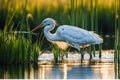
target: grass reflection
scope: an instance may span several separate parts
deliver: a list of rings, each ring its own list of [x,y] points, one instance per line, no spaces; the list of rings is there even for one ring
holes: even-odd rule
[[[114,63],[99,63],[85,64],[69,63],[62,63],[64,64],[54,65],[55,64],[47,65],[31,65],[33,64],[29,65],[3,65],[5,66],[1,65],[0,68],[0,78],[9,79],[65,79],[63,80],[70,79],[86,79],[84,78],[91,79],[113,79],[115,78]]]

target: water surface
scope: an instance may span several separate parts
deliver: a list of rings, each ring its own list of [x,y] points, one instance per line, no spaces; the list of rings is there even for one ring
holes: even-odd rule
[[[80,64],[82,63],[64,63],[60,64],[46,64],[42,65],[44,64],[34,65],[7,65],[5,66],[1,65],[0,68],[0,78],[9,79],[19,79],[17,78],[21,79],[25,78],[26,79],[113,79],[115,78],[114,63],[86,63]]]

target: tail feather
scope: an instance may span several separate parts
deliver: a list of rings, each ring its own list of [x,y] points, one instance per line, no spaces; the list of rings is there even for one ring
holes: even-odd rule
[[[99,35],[94,32],[91,31],[90,33],[93,35],[95,36],[93,36],[96,41],[95,40],[95,44],[98,44],[103,43],[103,38]]]

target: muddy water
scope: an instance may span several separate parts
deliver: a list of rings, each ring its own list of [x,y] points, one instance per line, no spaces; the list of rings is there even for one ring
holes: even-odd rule
[[[34,65],[12,65],[0,66],[0,78],[9,79],[24,79],[22,78],[27,79],[113,79],[115,78],[115,74],[114,63],[82,63],[82,64],[77,62],[74,62],[70,63],[64,63],[55,65],[51,64],[46,64],[42,65],[44,64]]]

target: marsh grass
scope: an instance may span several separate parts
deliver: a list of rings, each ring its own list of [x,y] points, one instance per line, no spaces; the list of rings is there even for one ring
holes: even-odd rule
[[[73,0],[71,0],[71,25],[75,25],[75,1]]]
[[[115,35],[114,48],[114,54],[115,68],[115,72],[116,76],[115,77],[119,79],[120,77],[120,12],[119,14],[120,8],[120,1],[119,0],[115,0]]]
[[[119,63],[118,68],[118,75],[119,73],[118,80],[120,77],[120,0],[118,2],[118,13],[119,11],[118,16],[118,65]]]
[[[79,8],[78,8],[77,4],[74,4],[78,2],[76,0],[71,0],[71,23],[72,25],[76,25],[77,23],[77,26],[83,25],[81,27],[88,30],[94,31],[98,34],[102,36],[102,28],[100,28],[99,27],[98,21],[99,17],[98,19],[99,13],[98,15],[99,7],[98,5],[99,1],[95,0],[89,0],[88,5],[89,3],[89,7],[87,11],[85,0],[84,2],[84,0],[79,1],[81,2],[81,6],[80,10],[81,8],[80,12],[81,14],[79,15],[83,15],[81,17],[81,21],[80,25],[78,25],[78,21],[75,19],[78,19],[78,16],[77,17],[76,16],[75,14],[77,13],[77,14],[78,15],[78,14],[77,10],[78,11]],[[89,49],[90,47],[89,52],[93,53],[94,57],[95,56],[95,52],[97,48],[99,51],[99,58],[101,58],[101,56],[102,44],[100,44],[97,46],[93,45],[89,47]],[[99,28],[100,30],[97,29]],[[74,10],[75,12],[73,12]]]
[[[7,46],[9,41],[9,45],[13,45],[16,46],[16,52],[15,57],[19,59],[19,62],[25,61],[27,60],[23,57],[25,57],[28,59],[27,61],[33,61],[30,59],[33,59],[33,55],[32,57],[30,56],[34,54],[34,56],[35,56],[33,48],[32,39],[31,41],[32,36],[31,34],[27,34],[27,38],[25,34],[9,34],[8,36],[8,32],[19,30],[22,31],[22,30],[30,32],[30,28],[32,28],[36,25],[38,25],[41,21],[47,17],[50,17],[55,19],[61,24],[69,24],[82,27],[83,28],[89,30],[93,30],[95,31],[102,36],[101,30],[104,30],[101,28],[104,28],[104,23],[107,25],[106,28],[110,28],[112,30],[113,28],[108,26],[114,26],[115,19],[111,17],[111,16],[116,12],[112,10],[115,10],[113,6],[115,5],[113,0],[109,0],[109,2],[107,2],[103,0],[68,0],[54,0],[53,2],[49,0],[44,1],[42,0],[34,0],[36,1],[28,0],[21,0],[21,2],[18,0],[8,1],[10,0],[0,0],[0,12],[1,16],[0,17],[0,19],[1,27],[5,26],[7,26],[3,28],[5,29],[0,31],[1,40],[0,42],[2,46],[0,48],[4,50],[5,50],[9,49],[4,45],[1,43],[7,44]],[[46,44],[48,44],[45,39],[42,42],[42,38],[39,39],[38,38],[34,45],[37,47],[35,50],[38,49],[38,45],[40,48],[42,47],[46,48]],[[102,47],[105,48],[105,44],[103,43],[103,46],[93,47],[93,49],[91,48],[90,50],[94,50],[94,48],[98,49],[98,47],[101,54]],[[28,19],[27,15],[29,12],[32,16],[31,22],[29,22],[29,17]],[[16,44],[12,43],[12,38],[10,41],[10,36],[14,37],[13,40],[15,40]],[[11,16],[11,12],[13,17],[14,18],[8,19],[8,16]],[[0,54],[1,55],[6,56],[6,54],[2,54],[2,53],[6,53],[2,51]],[[26,47],[24,49],[24,45],[25,47],[27,42],[28,43],[30,44]],[[11,56],[14,55],[14,53],[12,54],[7,54],[7,56]],[[10,52],[13,52],[12,49],[12,47],[9,48]],[[106,14],[104,13],[108,12],[111,14],[107,14],[107,17],[105,17]],[[32,53],[27,54],[27,50],[28,48],[30,53],[31,52]],[[110,22],[105,22],[110,19],[112,21]],[[90,4],[93,4],[93,7],[90,7]],[[108,44],[106,45],[109,46],[109,44],[110,43],[104,42]],[[102,22],[100,19],[102,16]],[[13,60],[14,59],[11,59],[11,63]],[[118,46],[119,44],[119,39],[118,41]],[[23,47],[23,52],[21,51],[22,49]],[[43,32],[40,32],[41,36],[42,35],[41,33]],[[106,31],[102,32],[105,33]],[[1,17],[2,16],[4,16],[5,17]],[[21,44],[24,43],[26,43],[25,44]],[[19,45],[21,46],[17,47]],[[114,31],[109,31],[112,32]],[[3,25],[2,23],[3,21]],[[22,59],[21,57],[22,55]]]
[[[98,31],[98,0],[95,0],[95,12],[94,10],[95,14],[95,29],[96,33],[101,35],[102,37],[102,31],[100,31],[102,30]],[[103,44],[99,44],[98,46],[99,54],[99,58],[101,58],[102,45]],[[103,39],[103,41],[104,41],[104,40]]]
[[[118,55],[119,61],[119,65],[120,63],[120,12],[118,14],[119,19],[118,17],[118,49],[119,57]],[[118,11],[120,11],[120,4],[120,0],[118,2],[119,6]]]
[[[37,63],[38,59],[38,55],[40,51],[40,48],[38,43],[37,42],[33,44],[32,43],[32,42],[28,40],[23,36],[21,36],[17,37],[18,34],[14,33],[11,34],[7,33],[1,31],[0,34],[0,41],[1,39],[0,44],[0,52],[1,50],[0,55],[0,63],[3,64],[10,64],[23,63],[21,64],[26,63],[30,63],[32,62]]]
[[[83,0],[81,0],[81,5],[82,9],[81,13],[82,17],[82,24],[81,25],[84,30],[84,24],[85,26],[84,21],[84,5]]]
[[[93,2],[94,1],[90,0],[90,20],[91,26],[90,24],[91,28],[91,31],[94,31],[94,11],[93,6]],[[89,47],[91,48],[90,51],[91,53],[93,51],[94,56],[95,56],[94,52],[95,46],[94,45]],[[92,51],[91,52],[91,50],[92,50]]]
[[[118,24],[119,26],[118,21],[118,0],[115,0],[115,40],[114,45],[115,53],[114,58],[115,62],[118,62],[118,55],[119,57],[118,52]]]
[[[60,52],[61,52],[59,48],[58,49],[57,45],[50,45],[51,50],[52,48],[52,52],[54,55],[54,59],[57,63],[59,56],[60,58]]]
[[[17,34],[15,29],[13,33],[12,30],[13,32],[14,22],[14,17],[16,14],[16,12],[13,12],[12,16],[10,17],[9,13],[7,19],[7,20],[5,24],[4,29],[3,31],[0,31],[0,64],[15,64],[22,63],[20,64],[31,63],[37,63],[38,61],[38,56],[40,51],[40,47],[38,41],[33,44],[32,43],[31,39],[32,35],[31,34],[27,34],[27,38],[25,38],[25,34]],[[22,30],[24,24],[24,20],[22,18],[20,26],[20,30]],[[30,27],[28,23],[27,24],[28,20],[27,18],[26,21],[26,27],[28,32],[30,31]],[[26,11],[24,14],[24,19],[25,17]],[[27,3],[27,0],[26,1],[25,3]]]
[[[0,4],[2,5],[2,3],[6,5],[2,6],[1,7],[1,13],[4,12],[5,17],[7,13],[6,11],[11,10],[8,8],[13,7],[10,9],[16,9],[16,14],[17,12],[16,16],[17,20],[16,18],[15,24],[19,22],[19,20],[22,24],[24,22],[23,19],[24,16],[25,18],[26,13],[31,13],[33,17],[33,22],[31,22],[32,26],[31,25],[29,26],[33,27],[39,23],[44,19],[47,17],[51,17],[57,20],[58,21],[60,22],[58,23],[65,24],[70,24],[74,25],[76,24],[80,26],[82,22],[82,27],[90,27],[89,16],[90,14],[89,15],[90,8],[89,6],[90,0],[87,1],[83,0],[68,0],[70,1],[66,0],[62,1],[54,0],[53,2],[48,0],[47,1],[37,0],[34,1],[30,0],[21,0],[21,2],[19,2],[19,0],[12,1],[6,0],[2,0]],[[103,11],[100,9],[104,8],[107,9],[111,8],[112,5],[111,4],[112,1],[109,1],[111,6],[109,8],[109,4],[106,4],[106,1],[105,4],[101,4],[104,2],[101,0],[100,0],[97,2],[99,3],[98,6],[98,10],[99,12]],[[26,8],[23,8],[23,4],[26,5]],[[81,16],[83,20],[81,22],[81,17],[80,19]],[[91,1],[94,3],[95,0]],[[1,23],[2,21],[3,20],[5,19],[1,19]],[[20,20],[18,19],[22,19],[22,21]],[[22,27],[24,28],[23,25]],[[101,15],[100,13],[99,15]],[[101,6],[102,5],[104,6]],[[112,14],[112,11],[111,12]]]
[[[63,60],[65,56],[67,57],[69,49],[65,50],[61,50],[57,45],[53,44],[51,45],[50,46],[51,50],[52,48],[52,52],[54,55],[54,59],[57,63],[58,60]]]

